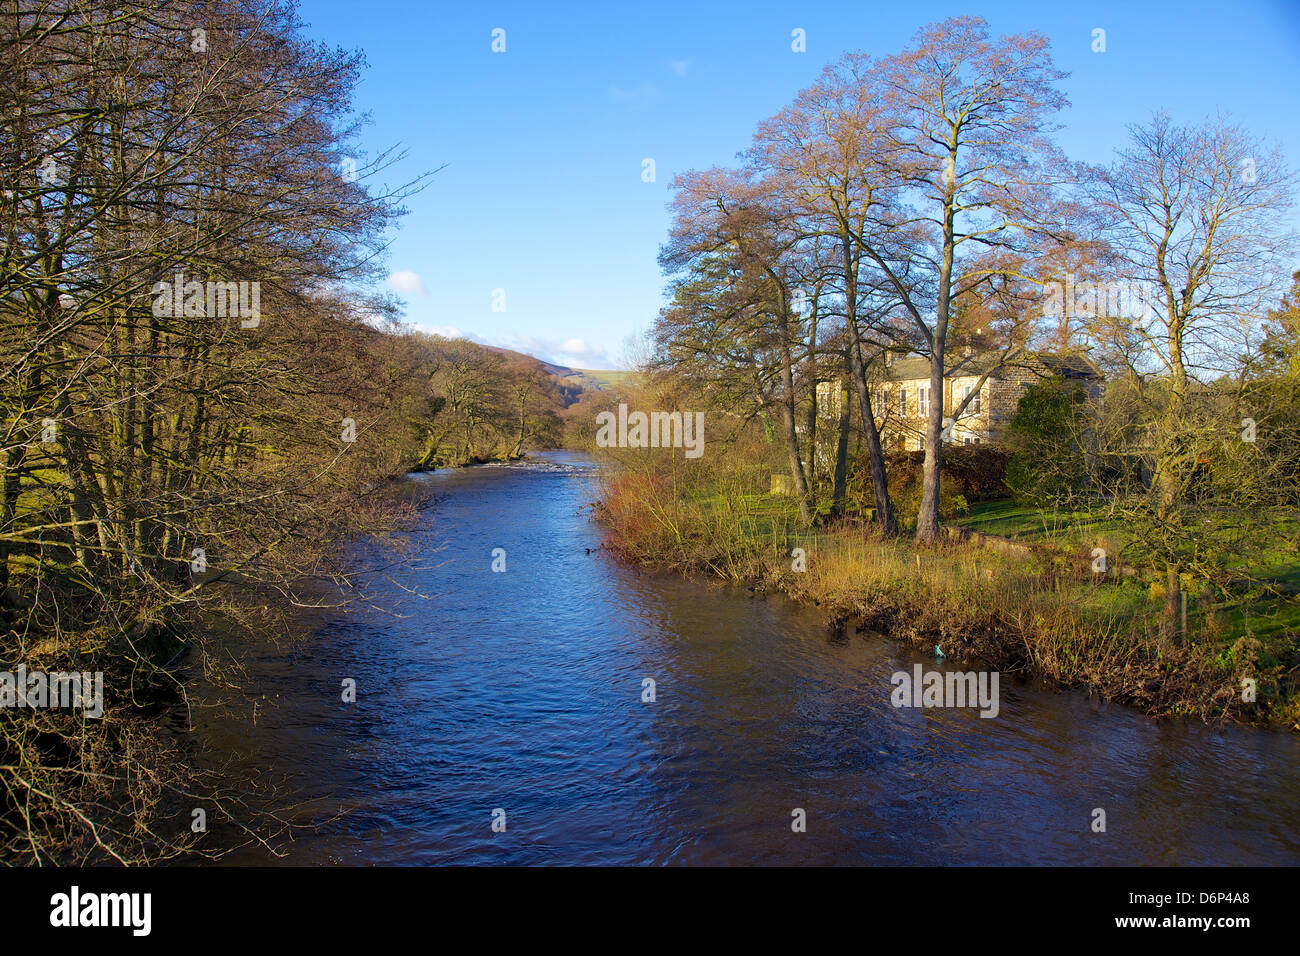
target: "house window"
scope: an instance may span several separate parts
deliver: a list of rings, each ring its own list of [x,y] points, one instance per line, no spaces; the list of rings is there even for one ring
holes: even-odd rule
[[[970,414],[977,415],[981,415],[982,397],[982,392],[976,389],[971,385],[965,385],[963,395],[963,400],[972,396],[974,396],[967,408]]]
[[[919,436],[917,440],[917,450],[921,451],[925,450],[925,436]]]
[[[930,391],[929,386],[922,386],[918,388],[918,415],[922,417],[928,416],[929,412],[929,399]]]
[[[882,388],[876,392],[875,412],[877,419],[883,419],[886,414],[886,406],[887,398],[885,390]]]
[[[842,408],[843,390],[839,380],[831,380],[817,383],[816,394],[818,410],[823,417],[834,418],[839,416]]]
[[[904,388],[900,388],[899,393],[899,413],[900,417],[905,418],[907,417],[907,390]]]

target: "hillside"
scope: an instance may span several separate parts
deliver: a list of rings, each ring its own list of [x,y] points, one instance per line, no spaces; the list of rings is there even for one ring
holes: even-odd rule
[[[490,350],[512,358],[525,359],[535,362],[557,381],[566,407],[570,407],[577,402],[583,392],[604,390],[622,386],[634,382],[637,372],[626,370],[600,370],[576,369],[545,361],[520,352],[493,346],[482,346]]]

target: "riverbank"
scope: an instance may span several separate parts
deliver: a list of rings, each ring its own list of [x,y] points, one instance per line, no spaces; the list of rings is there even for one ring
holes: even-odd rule
[[[1210,723],[1229,722],[1300,731],[1300,701],[1285,659],[1295,635],[1283,634],[1267,644],[1251,636],[1234,636],[1227,621],[1213,611],[1193,612],[1186,635],[1165,625],[1162,594],[1122,574],[1099,580],[1086,561],[1074,561],[1052,549],[1033,545],[999,552],[972,541],[953,540],[937,545],[918,545],[908,539],[882,537],[868,524],[851,524],[804,532],[783,503],[720,485],[703,494],[654,474],[626,471],[607,474],[598,510],[611,552],[641,566],[743,582],[755,591],[779,592],[822,609],[831,628],[848,632],[868,630],[886,633],[923,652],[939,652],[957,663],[982,666],[1063,688],[1076,688],[1156,717],[1186,717]]]
[[[421,461],[412,466],[407,474],[420,474],[431,473],[446,470],[472,467],[489,464],[504,464],[528,460],[528,454],[524,452],[516,455],[505,456],[497,455],[490,455],[482,456],[476,455],[465,458],[439,458],[427,461]]]

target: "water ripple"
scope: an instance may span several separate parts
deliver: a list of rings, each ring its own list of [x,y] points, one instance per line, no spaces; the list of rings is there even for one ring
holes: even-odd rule
[[[888,701],[893,671],[940,666],[876,635],[830,640],[819,613],[781,601],[621,568],[599,551],[600,530],[587,518],[592,470],[582,457],[557,452],[539,462],[419,475],[442,495],[415,539],[429,553],[373,596],[376,608],[325,619],[305,648],[264,654],[250,669],[269,699],[256,727],[214,724],[203,729],[213,749],[246,752],[250,774],[269,766],[287,773],[321,826],[288,846],[288,863],[974,864],[1297,863],[1300,857],[1300,745],[1288,736],[1151,721],[1076,693],[1055,693],[1002,681],[1000,716],[986,720],[970,709],[894,709]],[[342,676],[357,680],[358,701],[350,706],[337,698]],[[359,566],[388,559],[373,545],[355,549]],[[1107,832],[1091,832],[1092,810],[1106,809]],[[492,550],[506,549],[507,572],[492,572]],[[507,831],[493,834],[491,813],[506,810]],[[790,830],[795,808],[806,812],[807,833]],[[261,851],[247,848],[231,861],[266,862]],[[655,702],[641,702],[644,678],[655,680]]]

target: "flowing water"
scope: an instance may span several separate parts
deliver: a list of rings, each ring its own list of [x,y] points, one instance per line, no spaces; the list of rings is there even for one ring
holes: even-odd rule
[[[948,666],[875,635],[828,635],[823,612],[732,588],[637,572],[597,551],[601,533],[587,510],[595,488],[588,459],[557,451],[526,465],[480,467],[421,476],[440,497],[415,532],[416,566],[390,568],[376,579],[372,607],[323,616],[311,639],[293,651],[265,651],[250,663],[250,680],[267,695],[255,719],[200,725],[206,747],[233,755],[250,778],[284,774],[302,828],[275,858],[259,845],[236,848],[227,863],[358,864],[1219,864],[1300,862],[1300,741],[1289,735],[1152,720],[1077,692],[1059,693],[1003,680],[997,717],[983,719],[975,708],[894,708],[890,701],[894,671]],[[358,568],[389,563],[382,547],[353,548]],[[212,840],[233,847],[236,835],[213,818]],[[357,702],[341,702],[345,678],[356,680]],[[1106,832],[1092,832],[1095,808],[1106,811]],[[803,809],[807,832],[792,831],[795,809]],[[496,548],[504,549],[505,572],[492,571]],[[643,700],[644,679],[654,680],[654,702]],[[505,832],[492,830],[496,810],[504,810]]]

